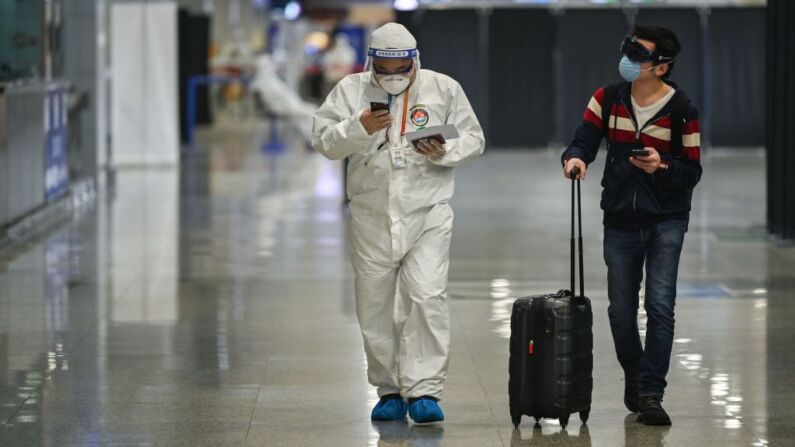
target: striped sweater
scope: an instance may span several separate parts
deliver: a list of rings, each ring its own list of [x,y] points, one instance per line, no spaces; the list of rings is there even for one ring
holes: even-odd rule
[[[604,99],[604,87],[597,90],[590,100],[573,140],[562,156],[563,161],[576,157],[588,164],[594,161],[603,138],[609,136],[610,143],[602,183],[603,188],[601,206],[604,211],[604,225],[612,228],[631,229],[645,228],[667,220],[688,220],[691,206],[692,191],[701,178],[702,170],[700,163],[700,137],[698,112],[692,105],[688,106],[682,124],[682,150],[680,156],[673,156],[671,148],[671,108],[678,95],[685,95],[675,84],[668,82],[677,90],[673,98],[639,130],[637,125],[630,95],[630,83],[621,84],[617,90],[614,103],[606,106],[611,107],[607,129],[603,129],[602,114]],[[657,170],[654,174],[647,174],[629,162],[629,151],[637,147],[654,147],[660,154],[662,161],[669,168]]]

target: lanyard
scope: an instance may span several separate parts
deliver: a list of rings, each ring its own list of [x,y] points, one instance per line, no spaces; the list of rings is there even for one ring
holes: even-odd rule
[[[403,111],[402,115],[401,130],[401,137],[405,136],[406,121],[408,109],[409,91],[408,87],[403,94],[404,98]],[[388,143],[389,139],[389,130],[387,130],[385,140],[382,144],[378,146],[377,150],[379,151]],[[392,99],[392,95],[388,95],[388,103],[391,109]]]
[[[405,135],[406,131],[406,122],[408,109],[409,95],[409,86],[404,93],[404,98],[403,111],[401,125],[401,137]]]

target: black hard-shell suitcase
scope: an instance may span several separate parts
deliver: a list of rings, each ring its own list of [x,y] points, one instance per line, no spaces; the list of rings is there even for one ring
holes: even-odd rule
[[[582,422],[586,423],[591,409],[593,357],[592,314],[591,303],[584,293],[580,185],[575,173],[572,178],[571,265],[571,291],[574,291],[575,251],[574,231],[575,195],[575,182],[577,186],[577,207],[579,218],[579,253],[580,295],[573,297],[569,290],[562,290],[556,293],[522,298],[515,301],[512,309],[509,370],[509,388],[510,412],[514,426],[518,427],[523,415],[535,417],[536,423],[542,418],[557,418],[564,429],[572,413],[579,413]]]

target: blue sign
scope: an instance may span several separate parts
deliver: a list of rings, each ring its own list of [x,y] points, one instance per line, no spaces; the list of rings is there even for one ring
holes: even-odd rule
[[[67,134],[68,115],[67,92],[64,87],[56,87],[49,90],[45,98],[45,139],[45,201],[50,202],[62,196],[68,189]]]
[[[365,31],[363,27],[355,25],[343,25],[336,29],[336,34],[345,34],[347,37],[351,46],[356,50],[357,60],[357,64],[362,65],[365,63],[365,58],[367,54],[367,49],[365,39]]]

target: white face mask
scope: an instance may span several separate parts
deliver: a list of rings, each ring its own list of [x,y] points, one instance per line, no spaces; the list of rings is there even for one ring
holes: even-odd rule
[[[385,91],[394,96],[399,95],[407,89],[411,81],[410,76],[396,74],[392,75],[386,75],[377,80]]]

